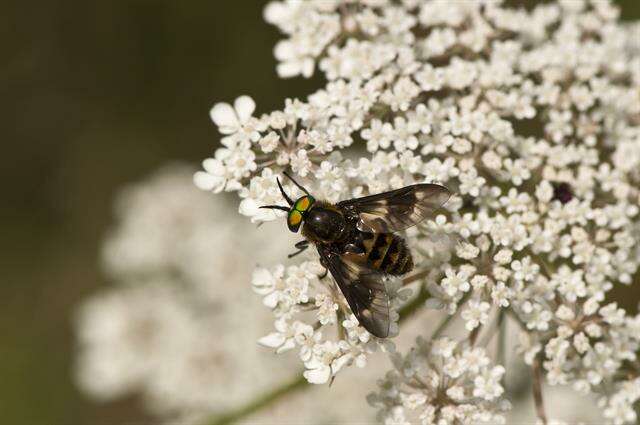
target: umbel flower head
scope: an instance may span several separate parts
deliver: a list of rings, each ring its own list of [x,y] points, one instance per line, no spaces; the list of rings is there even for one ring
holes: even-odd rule
[[[369,395],[368,400],[370,404],[379,408],[378,418],[385,423],[408,423],[412,416],[427,424],[452,423],[504,423],[501,413],[510,407],[508,402],[501,397],[504,392],[501,380],[505,372],[504,366],[493,366],[485,350],[481,348],[465,347],[448,338],[441,338],[430,341],[418,338],[416,345],[405,357],[397,354],[392,357],[394,369],[378,382],[379,391]]]
[[[195,183],[204,190],[238,192],[241,213],[257,223],[282,218],[283,212],[258,208],[281,201],[275,177],[288,170],[317,197],[333,202],[423,182],[442,183],[454,193],[443,214],[406,232],[415,259],[418,297],[429,298],[425,307],[439,307],[450,315],[459,313],[472,340],[494,323],[490,318],[506,316],[520,325],[522,358],[552,384],[570,384],[578,391],[602,394],[605,417],[615,423],[633,423],[637,419],[631,406],[637,401],[633,380],[623,384],[619,376],[638,376],[639,320],[606,299],[614,285],[631,285],[640,265],[640,217],[640,25],[621,25],[618,10],[610,2],[573,0],[540,3],[528,9],[511,7],[499,1],[317,1],[272,2],[265,8],[265,19],[286,34],[274,49],[282,78],[321,72],[327,83],[303,100],[286,98],[283,110],[255,116],[255,103],[247,96],[213,106],[211,116],[223,136],[220,147],[195,176]],[[358,326],[331,279],[317,279],[323,270],[312,254],[302,262],[257,269],[252,284],[274,316],[274,331],[259,341],[277,352],[297,349],[310,383],[326,383],[347,365],[365,366],[367,356],[379,347],[392,351],[390,341],[377,339]],[[493,421],[500,410],[490,405],[503,391],[496,378],[505,371],[496,366],[466,380],[461,388],[452,390],[451,403],[432,393],[431,382],[399,404],[426,405],[423,422],[467,423],[481,416]],[[396,306],[403,305],[408,295],[398,281],[388,284]],[[463,414],[443,409],[461,400],[471,405]],[[423,342],[413,352],[430,351],[436,342]],[[398,409],[385,405],[398,423],[403,421]],[[286,185],[287,193],[298,194],[296,186]]]

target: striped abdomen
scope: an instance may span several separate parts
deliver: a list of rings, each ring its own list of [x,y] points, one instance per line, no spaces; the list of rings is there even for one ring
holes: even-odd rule
[[[359,235],[361,239],[361,244],[363,248],[369,264],[373,269],[380,270],[388,274],[395,275],[402,275],[409,272],[413,267],[413,262],[411,253],[407,247],[405,242],[400,236],[390,233],[363,233]]]

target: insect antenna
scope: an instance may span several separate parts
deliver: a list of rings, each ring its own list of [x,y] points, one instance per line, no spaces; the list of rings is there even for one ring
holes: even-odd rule
[[[290,198],[286,193],[283,188],[279,179],[277,178],[276,178],[279,189],[281,193],[289,205],[293,205],[293,202]]]
[[[289,208],[283,206],[275,205],[265,205],[267,206],[262,206],[258,208],[271,209],[281,210],[287,212],[289,211]]]
[[[301,185],[292,178],[288,173],[284,172],[282,173],[287,177],[299,188],[305,193],[308,195],[310,195],[308,191]]]

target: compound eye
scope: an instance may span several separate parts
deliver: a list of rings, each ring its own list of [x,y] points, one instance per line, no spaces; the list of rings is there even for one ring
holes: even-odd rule
[[[301,212],[294,209],[294,210],[290,211],[289,216],[288,214],[287,222],[289,230],[295,233],[297,232],[302,222],[302,214]]]
[[[308,196],[305,196],[300,198],[295,202],[294,209],[303,212],[307,211],[311,205],[314,201],[312,197]]]

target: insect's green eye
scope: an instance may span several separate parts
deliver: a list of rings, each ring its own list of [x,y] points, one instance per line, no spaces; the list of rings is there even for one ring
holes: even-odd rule
[[[313,197],[309,196],[304,196],[300,198],[295,202],[294,209],[300,212],[305,212],[310,208],[314,201],[315,201]]]
[[[302,222],[302,213],[294,209],[290,211],[287,219],[287,223],[289,228],[292,232],[297,232]]]

